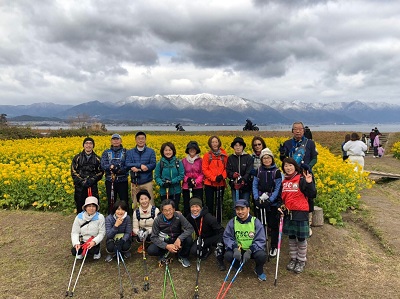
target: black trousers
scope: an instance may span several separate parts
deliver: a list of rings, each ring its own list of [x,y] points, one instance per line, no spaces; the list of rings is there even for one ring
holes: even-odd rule
[[[81,211],[82,213],[82,206],[84,205],[85,201],[88,196],[88,189],[90,188],[82,187],[75,187],[74,199],[75,201],[77,213],[78,215]],[[90,187],[92,195],[93,196],[97,198],[99,201],[99,196],[97,183]],[[98,204],[99,204],[100,207],[100,201]]]
[[[257,251],[251,255],[251,259],[255,260],[256,267],[255,265],[255,270],[257,273],[259,275],[263,273],[263,267],[266,262],[267,258],[267,254],[264,250],[261,250]],[[230,264],[232,263],[233,259],[233,251],[228,249],[225,253],[224,257],[226,261]],[[239,269],[240,262],[236,260],[233,266],[235,269]],[[244,252],[242,249],[242,254],[243,256]]]
[[[128,181],[120,182],[114,182],[112,187],[112,182],[106,180],[105,182],[107,198],[108,202],[108,213],[110,214],[112,213],[113,205],[118,199],[119,197],[119,200],[124,200],[128,205],[128,207],[129,211],[127,211],[130,216],[132,214],[131,207],[131,205],[129,208],[129,196],[130,198],[128,191]],[[113,204],[111,201],[111,192],[112,188],[114,191],[114,195]]]
[[[190,207],[189,202],[191,197],[190,196],[190,190],[188,189],[184,189],[182,190],[183,204],[184,208],[183,211],[183,215],[186,216],[190,213]],[[197,189],[192,189],[192,197],[196,197],[202,200],[203,202],[203,189],[201,188]]]

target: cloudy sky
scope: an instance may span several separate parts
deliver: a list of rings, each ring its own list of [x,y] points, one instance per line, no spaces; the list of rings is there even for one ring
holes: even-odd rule
[[[317,0],[227,0],[73,0],[0,0],[0,104],[26,104],[38,102],[47,102],[76,104],[92,100],[116,101],[132,95],[141,96],[210,93],[218,95],[235,95],[261,102],[268,100],[339,101],[357,100],[396,103],[400,97],[400,0],[329,1]]]

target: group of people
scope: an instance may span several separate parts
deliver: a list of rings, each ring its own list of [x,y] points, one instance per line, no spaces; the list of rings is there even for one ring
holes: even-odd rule
[[[381,158],[384,154],[385,150],[380,142],[380,136],[382,135],[376,127],[370,133],[369,137],[365,134],[360,138],[359,134],[355,132],[351,134],[346,134],[344,141],[342,144],[342,155],[343,161],[348,160],[354,164],[356,163],[355,170],[362,171],[364,167],[364,162],[365,152],[368,152],[370,147],[373,147],[373,152],[374,158]]]
[[[168,141],[160,147],[161,159],[157,163],[154,150],[146,146],[146,133],[138,132],[135,136],[137,146],[127,151],[122,145],[122,137],[118,134],[111,135],[111,146],[99,158],[93,151],[95,143],[91,137],[84,138],[82,152],[74,157],[71,168],[75,186],[75,200],[77,213],[71,234],[72,252],[78,259],[82,258],[82,246],[96,259],[100,258],[100,242],[106,237],[107,262],[111,262],[118,251],[129,259],[132,243],[135,239],[149,248],[140,248],[162,260],[167,252],[177,254],[178,260],[184,267],[190,267],[190,254],[206,259],[214,250],[219,270],[226,270],[224,259],[238,269],[240,263],[244,263],[251,259],[255,261],[255,272],[259,280],[266,281],[266,276],[263,269],[268,256],[274,257],[277,253],[280,217],[284,217],[283,233],[289,236],[290,261],[286,268],[297,273],[303,272],[307,258],[307,239],[310,235],[309,214],[313,209],[313,202],[316,192],[312,169],[316,162],[318,153],[314,142],[304,136],[304,124],[296,121],[292,127],[293,137],[282,144],[279,149],[279,157],[282,162],[282,169],[277,168],[273,152],[267,147],[263,138],[257,136],[252,139],[252,155],[245,152],[246,144],[242,137],[236,137],[230,145],[235,152],[228,156],[218,136],[211,136],[208,141],[210,150],[201,158],[199,144],[190,140],[185,149],[187,156],[181,160],[177,158],[174,144]],[[222,203],[227,185],[231,188],[234,216],[227,224],[225,229],[222,225]],[[109,215],[105,217],[99,212],[97,183],[102,177],[105,172]],[[155,183],[161,187],[159,191],[161,202],[159,209],[155,206],[153,191],[153,171]],[[130,171],[132,210],[128,204],[128,181]],[[270,250],[266,250],[269,231],[271,236]],[[251,199],[254,204],[254,217],[250,212]],[[180,211],[180,197],[183,196],[183,212]]]

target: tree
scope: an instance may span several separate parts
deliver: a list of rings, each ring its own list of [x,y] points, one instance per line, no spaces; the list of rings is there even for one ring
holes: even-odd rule
[[[1,114],[0,117],[0,126],[7,126],[7,114]]]

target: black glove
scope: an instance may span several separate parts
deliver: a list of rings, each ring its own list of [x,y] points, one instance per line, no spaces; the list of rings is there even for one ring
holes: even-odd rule
[[[169,180],[164,180],[163,183],[163,187],[168,188],[171,186],[171,181]]]
[[[116,239],[114,245],[115,243],[114,251],[117,252],[117,251],[121,252],[122,251],[123,243],[124,245],[124,240],[122,239]]]
[[[188,178],[188,180],[187,180],[189,188],[195,188],[196,184],[194,179],[192,178]]]
[[[235,248],[233,252],[233,258],[238,261],[240,262],[241,260],[241,256],[242,258],[241,252],[239,248]]]
[[[246,250],[243,256],[243,261],[241,262],[246,263],[251,257],[252,251],[249,249],[247,250]]]
[[[96,183],[96,179],[92,177],[93,178],[88,178],[86,181],[86,183],[87,187],[91,187],[92,186]]]
[[[120,171],[120,167],[116,165],[114,165],[114,166],[111,170],[112,173],[116,174]]]
[[[303,171],[308,171],[309,173],[310,169],[310,168],[308,164],[302,163],[300,165],[301,169],[305,170]]]
[[[215,250],[215,254],[217,258],[222,257],[224,254],[224,244],[222,243],[217,243],[216,249]]]
[[[222,175],[218,175],[216,178],[216,182],[218,182],[218,183],[222,181],[223,181],[223,176]]]
[[[281,156],[286,156],[286,151],[285,147],[281,144],[280,143],[279,150]]]

